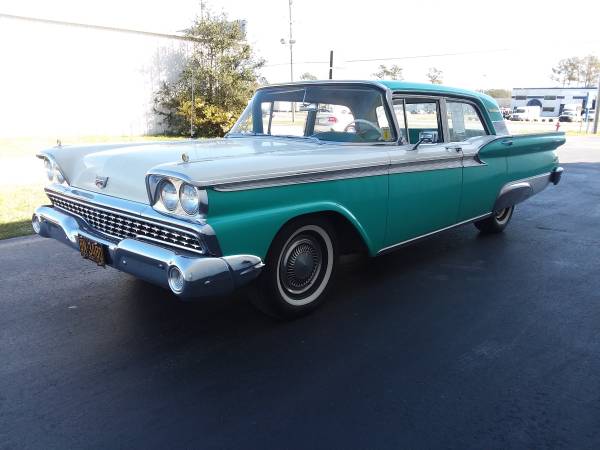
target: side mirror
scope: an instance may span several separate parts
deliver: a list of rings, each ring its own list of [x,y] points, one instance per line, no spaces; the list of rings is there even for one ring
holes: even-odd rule
[[[438,132],[436,131],[423,131],[419,133],[419,139],[418,141],[413,148],[413,150],[415,150],[423,143],[430,143],[428,144],[437,143],[438,141]]]

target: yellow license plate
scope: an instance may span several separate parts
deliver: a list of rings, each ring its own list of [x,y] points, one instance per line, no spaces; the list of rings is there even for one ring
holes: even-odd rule
[[[105,266],[106,262],[105,253],[105,247],[99,243],[82,236],[79,236],[78,240],[80,252],[82,257],[86,259],[90,260],[101,266]]]

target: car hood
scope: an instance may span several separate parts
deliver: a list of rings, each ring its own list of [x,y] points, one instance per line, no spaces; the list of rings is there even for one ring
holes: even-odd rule
[[[343,146],[332,144],[323,144],[310,140],[256,137],[184,141],[172,141],[156,143],[133,143],[87,146],[66,146],[44,150],[41,154],[49,154],[56,160],[69,183],[73,187],[147,204],[146,175],[153,172],[173,174],[188,178],[200,185],[207,186],[223,183],[252,180],[281,175],[312,172],[326,169],[333,170],[364,165],[389,163],[389,156],[385,147],[373,146],[367,147]],[[96,183],[98,178],[106,178],[106,185],[100,188]]]

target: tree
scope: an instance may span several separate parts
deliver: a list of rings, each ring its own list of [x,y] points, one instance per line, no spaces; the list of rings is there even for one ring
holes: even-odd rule
[[[512,91],[507,89],[488,89],[483,91],[483,93],[488,95],[496,99],[506,99],[506,98],[510,99],[512,95]]]
[[[300,80],[307,81],[313,81],[318,79],[315,75],[309,72],[305,72],[300,76]]]
[[[552,73],[551,78],[559,83],[563,86],[569,86],[572,82],[577,81],[578,77],[577,73],[579,64],[579,58],[575,57],[570,57],[572,58],[561,59],[553,69],[552,67]]]
[[[429,80],[430,84],[442,84],[443,72],[443,71],[434,67],[430,67],[426,75]]]
[[[581,80],[580,81],[581,85],[585,87],[591,87],[596,85],[600,76],[600,60],[597,56],[591,55],[582,58]]]
[[[560,83],[563,87],[568,86],[574,83],[584,87],[590,87],[595,85],[600,75],[600,59],[594,55],[589,55],[584,57],[573,57],[561,59],[552,70],[551,78]]]
[[[383,65],[379,65],[379,71],[372,74],[375,77],[379,79],[403,80],[403,76],[402,73],[403,69],[397,65],[393,65],[388,68],[386,65],[382,64]]]
[[[222,136],[229,130],[243,110],[256,87],[262,81],[257,71],[264,65],[264,60],[257,58],[247,42],[239,22],[228,20],[225,14],[214,16],[205,13],[203,18],[196,19],[192,27],[186,32],[188,36],[194,38],[192,54],[186,60],[179,78],[172,82],[164,82],[155,94],[154,103],[154,110],[166,127],[168,134],[189,135],[191,120],[194,135],[207,137]],[[192,85],[194,92],[192,101]]]

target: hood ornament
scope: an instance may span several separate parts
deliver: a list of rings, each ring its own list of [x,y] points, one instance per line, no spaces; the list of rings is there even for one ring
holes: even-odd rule
[[[106,186],[108,181],[108,177],[102,177],[97,175],[95,179],[95,183],[96,187],[100,189],[104,189]]]
[[[190,159],[188,154],[186,153],[182,153],[181,158],[184,163],[188,163]]]

